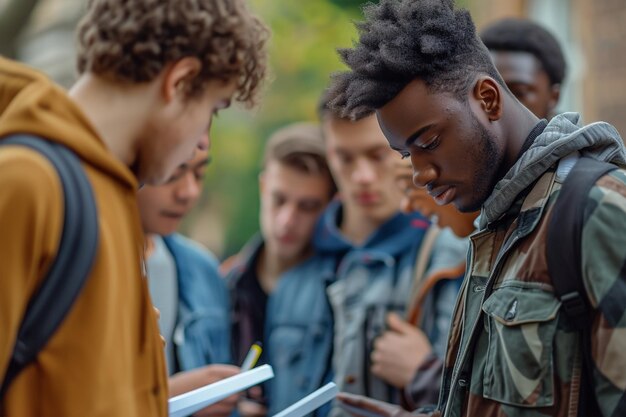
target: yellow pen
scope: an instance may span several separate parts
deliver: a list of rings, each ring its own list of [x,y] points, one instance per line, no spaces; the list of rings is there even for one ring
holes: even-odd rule
[[[245,358],[241,366],[241,371],[244,372],[249,370],[253,368],[256,364],[262,352],[261,344],[258,342],[252,345]]]

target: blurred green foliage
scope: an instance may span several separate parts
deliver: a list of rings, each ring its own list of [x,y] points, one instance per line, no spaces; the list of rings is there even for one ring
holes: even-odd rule
[[[349,47],[356,36],[356,30],[351,22],[360,18],[359,2],[334,0],[297,1],[285,0],[250,0],[252,7],[271,28],[270,55],[272,82],[268,86],[259,107],[251,112],[236,108],[222,112],[215,121],[211,134],[213,162],[207,174],[205,195],[198,208],[184,226],[184,230],[203,242],[212,242],[205,236],[199,235],[192,230],[200,217],[209,215],[217,217],[224,230],[223,248],[212,247],[222,258],[238,251],[258,228],[258,176],[264,143],[272,131],[290,122],[304,120],[316,121],[316,106],[322,91],[329,84],[329,74],[345,68],[336,53],[336,47]],[[202,229],[202,234],[212,232]]]
[[[28,21],[39,0],[9,0],[0,2],[0,55],[11,58],[15,58],[16,54],[17,43],[16,43],[18,36]]]

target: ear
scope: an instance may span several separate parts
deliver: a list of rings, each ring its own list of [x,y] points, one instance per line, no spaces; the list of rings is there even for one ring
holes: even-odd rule
[[[549,106],[549,110],[552,111],[556,106],[557,105],[560,98],[560,84],[553,84],[551,87],[550,96],[550,100],[548,104]]]
[[[163,81],[163,95],[166,101],[169,102],[177,96],[184,97],[187,93],[189,85],[199,72],[202,66],[201,61],[194,57],[185,57],[171,64],[166,68]]]
[[[474,99],[478,101],[482,109],[485,113],[489,121],[495,121],[500,119],[502,115],[502,91],[500,86],[493,78],[486,76],[482,76],[476,82],[472,94]]]

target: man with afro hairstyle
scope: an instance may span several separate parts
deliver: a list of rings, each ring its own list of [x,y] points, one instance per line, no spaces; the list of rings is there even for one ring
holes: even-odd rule
[[[170,178],[178,166],[191,159],[196,149],[208,149],[212,115],[235,101],[251,105],[265,74],[267,28],[250,12],[242,0],[91,0],[78,29],[79,79],[69,92],[61,90],[43,75],[18,63],[0,58],[0,144],[15,134],[33,135],[73,152],[79,159],[92,189],[98,216],[97,247],[91,269],[82,288],[64,319],[34,359],[1,388],[0,416],[167,416],[168,389],[163,347],[148,289],[143,263],[144,241],[135,193],[141,184],[158,185]],[[9,359],[25,344],[16,342],[19,328],[30,300],[56,258],[65,214],[60,177],[50,161],[38,152],[25,147],[6,144],[0,152],[0,380],[14,373]],[[43,307],[47,315],[58,303]]]
[[[468,252],[468,266],[453,318],[444,365],[440,398],[433,415],[487,417],[574,416],[626,416],[626,334],[623,330],[626,312],[626,171],[618,168],[601,177],[586,196],[584,224],[580,225],[581,257],[570,261],[579,264],[585,290],[578,298],[590,311],[590,370],[583,369],[582,336],[555,291],[546,256],[547,228],[557,213],[553,212],[557,194],[573,165],[584,159],[626,165],[626,151],[617,130],[603,121],[582,127],[578,113],[557,114],[549,123],[539,119],[516,99],[495,69],[488,51],[477,35],[468,11],[455,8],[452,0],[381,0],[379,4],[365,6],[365,22],[358,24],[360,37],[353,47],[340,52],[350,70],[336,76],[331,87],[331,105],[338,114],[356,119],[374,113],[391,147],[412,161],[414,184],[425,188],[440,205],[453,203],[460,211],[481,210]],[[361,397],[342,394],[338,399],[358,416],[370,412],[396,417],[405,414],[400,408]]]
[[[515,97],[538,117],[547,119],[551,118],[560,96],[561,87],[566,74],[567,67],[562,49],[554,36],[547,30],[538,24],[526,19],[508,18],[494,22],[483,30],[480,34],[482,40],[489,50],[495,65],[509,89]]]

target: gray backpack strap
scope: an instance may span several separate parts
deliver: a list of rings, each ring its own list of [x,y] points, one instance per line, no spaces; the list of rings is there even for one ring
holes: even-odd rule
[[[61,181],[64,195],[64,212],[63,229],[57,255],[48,272],[28,303],[26,311],[17,335],[16,343],[0,388],[0,402],[11,382],[25,366],[32,362],[59,326],[70,309],[81,290],[91,270],[97,250],[99,233],[97,211],[92,189],[78,157],[70,150],[62,145],[50,142],[38,137],[27,135],[15,135],[0,140],[0,145],[21,145],[38,151],[52,163]]]
[[[596,399],[592,381],[594,365],[591,355],[591,310],[582,277],[582,230],[585,223],[584,212],[589,192],[599,178],[616,169],[615,165],[583,157],[578,160],[564,182],[553,208],[552,215],[548,228],[546,247],[549,274],[557,296],[562,302],[563,311],[568,317],[573,326],[581,333],[583,368],[582,380],[580,385],[579,416],[601,415]]]

